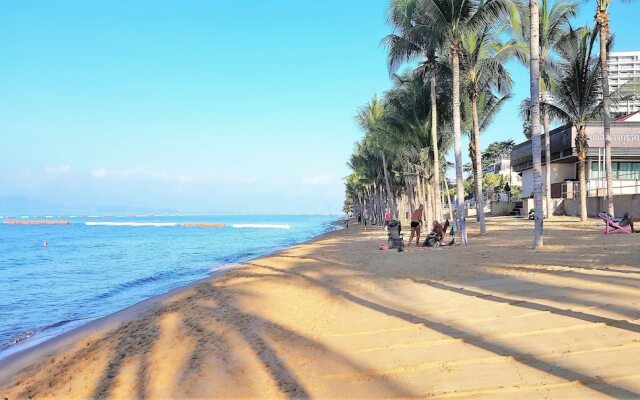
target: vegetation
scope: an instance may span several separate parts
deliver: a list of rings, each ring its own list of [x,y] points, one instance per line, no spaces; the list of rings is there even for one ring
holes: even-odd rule
[[[556,82],[551,91],[554,99],[553,103],[543,103],[547,113],[562,121],[572,123],[577,131],[575,145],[577,150],[579,166],[580,206],[581,219],[586,222],[587,214],[586,159],[588,147],[586,132],[586,123],[598,117],[602,112],[602,102],[599,96],[601,89],[600,59],[593,56],[594,47],[597,31],[586,27],[575,29],[570,28],[568,33],[558,44],[559,62],[552,68],[548,68],[550,77]]]
[[[569,20],[576,15],[577,7],[576,3],[558,0],[551,6],[549,0],[542,0],[539,12],[539,27],[538,31],[539,37],[540,69],[540,100],[546,103],[548,94],[554,84],[547,72],[547,68],[552,65],[556,55],[556,47],[565,34],[569,25]],[[514,35],[522,46],[528,48],[531,40],[530,18],[521,18],[516,13],[511,19]],[[545,160],[551,160],[549,129],[550,120],[548,115],[541,109],[545,143]],[[551,168],[545,168],[545,195],[547,210],[552,210],[551,195],[551,185],[547,182],[551,182]],[[526,63],[529,58],[525,51],[524,53],[519,53],[520,59]],[[526,136],[530,138],[532,132],[528,131]]]
[[[486,233],[483,209],[485,187],[492,189],[504,186],[504,177],[483,174],[483,170],[499,156],[510,151],[514,144],[513,140],[492,143],[482,152],[480,137],[503,104],[511,98],[511,79],[505,64],[515,57],[530,67],[531,98],[523,103],[525,133],[531,135],[534,177],[535,247],[543,246],[543,181],[541,171],[541,125],[545,136],[545,159],[550,160],[549,131],[552,121],[573,123],[579,133],[576,142],[579,155],[582,217],[586,218],[584,167],[587,146],[584,127],[587,120],[603,120],[607,128],[609,95],[602,61],[608,50],[608,0],[598,0],[597,28],[571,28],[569,22],[577,13],[577,5],[571,1],[561,0],[552,3],[548,0],[530,0],[527,5],[519,0],[390,0],[389,19],[394,31],[381,41],[388,51],[388,67],[394,86],[380,97],[375,96],[357,112],[356,120],[364,133],[363,139],[356,144],[349,162],[352,172],[345,180],[347,196],[345,208],[360,214],[366,209],[373,220],[382,220],[385,209],[389,209],[394,218],[406,218],[421,204],[425,205],[427,222],[442,219],[444,206],[448,205],[449,217],[453,218],[453,207],[463,243],[466,243],[463,198],[473,193],[481,236]],[[461,134],[469,135],[470,168],[462,165]],[[442,156],[453,149],[456,162],[450,166]],[[442,179],[453,166],[455,173],[455,182]],[[592,56],[600,32],[600,58]],[[546,184],[546,197],[550,200],[550,185]],[[550,183],[550,169],[545,180]],[[408,69],[397,75],[402,66]],[[464,171],[471,175],[464,180]],[[604,101],[599,100],[604,89]]]

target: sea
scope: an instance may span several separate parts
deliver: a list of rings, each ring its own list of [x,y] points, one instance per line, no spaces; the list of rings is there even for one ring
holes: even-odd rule
[[[0,359],[28,347],[154,296],[206,277],[221,266],[246,261],[307,240],[334,229],[335,216],[235,215],[176,215],[166,216],[144,215],[126,216],[78,215],[64,216],[47,215],[38,217],[26,216],[1,216],[0,221]],[[62,220],[69,221],[70,225],[20,225],[5,223],[35,220],[49,221]],[[189,227],[185,224],[224,224],[224,227]]]

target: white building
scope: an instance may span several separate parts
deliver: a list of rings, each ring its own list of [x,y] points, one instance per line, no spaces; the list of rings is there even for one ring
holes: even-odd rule
[[[640,51],[632,51],[630,52],[613,52],[609,53],[608,61],[609,73],[609,86],[610,94],[632,78],[640,78]],[[640,98],[633,99],[620,104],[612,105],[610,109],[611,113],[619,113],[628,114],[640,110]]]
[[[484,168],[483,172],[486,174],[496,174],[503,175],[508,183],[509,182],[510,186],[522,186],[522,179],[520,175],[516,172],[512,170],[511,165],[511,160],[509,154],[504,154],[497,158],[495,162]]]
[[[614,195],[640,193],[640,113],[634,113],[611,121],[612,151],[611,155],[613,188]],[[578,190],[578,173],[577,150],[575,146],[576,129],[570,125],[565,125],[550,131],[551,169],[551,182],[542,184],[550,184],[552,198],[576,198]],[[606,191],[606,181],[604,173],[604,133],[601,121],[586,124],[586,133],[589,143],[586,162],[586,173],[588,197],[602,197]],[[512,170],[522,174],[522,191],[523,197],[533,196],[533,177],[531,139],[515,146],[511,153]],[[542,177],[544,181],[547,164],[545,157],[543,136],[541,145]]]

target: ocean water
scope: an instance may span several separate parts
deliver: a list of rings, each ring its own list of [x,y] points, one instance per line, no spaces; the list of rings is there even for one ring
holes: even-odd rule
[[[331,222],[336,217],[324,216],[175,216],[101,217],[97,216],[50,218],[68,220],[71,225],[12,225],[1,223],[10,220],[5,217],[0,220],[0,359],[16,351],[146,299],[202,278],[223,265],[246,260],[307,240],[333,229]],[[184,227],[180,224],[197,222],[224,223],[224,228]],[[15,221],[27,220],[16,215]]]

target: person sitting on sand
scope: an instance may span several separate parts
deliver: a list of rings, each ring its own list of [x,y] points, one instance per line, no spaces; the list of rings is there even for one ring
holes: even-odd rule
[[[423,217],[423,212],[424,208],[423,204],[420,204],[419,208],[414,211],[412,215],[411,222],[410,227],[411,225],[411,232],[409,241],[408,245],[409,247],[415,234],[416,237],[416,245],[418,248],[420,241],[420,233],[421,229],[420,229]]]
[[[629,226],[632,232],[636,232],[634,228],[633,219],[631,219],[628,212],[625,212],[622,218],[619,223],[619,226],[623,227],[628,226]]]
[[[446,231],[449,225],[449,221],[448,218],[445,222],[444,226],[441,224],[436,220],[433,221],[433,227],[432,232],[440,236],[440,245],[444,245],[444,239],[446,235]]]

